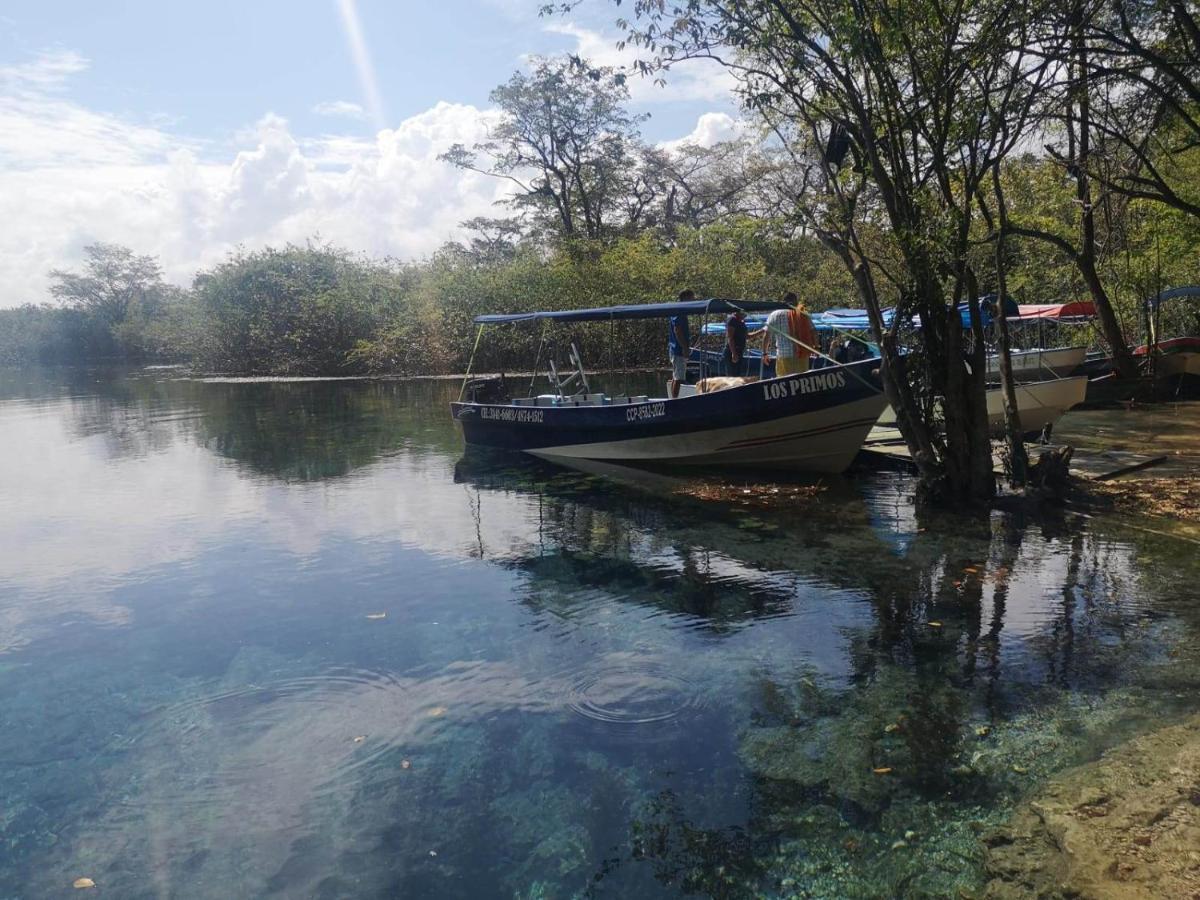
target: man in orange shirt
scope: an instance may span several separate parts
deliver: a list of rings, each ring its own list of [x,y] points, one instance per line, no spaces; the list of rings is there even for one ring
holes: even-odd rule
[[[763,354],[768,356],[770,342],[774,338],[776,353],[776,375],[780,376],[803,373],[808,371],[812,350],[816,345],[816,333],[810,317],[795,293],[789,292],[784,298],[784,302],[790,305],[792,309],[774,311],[768,316],[763,341]]]

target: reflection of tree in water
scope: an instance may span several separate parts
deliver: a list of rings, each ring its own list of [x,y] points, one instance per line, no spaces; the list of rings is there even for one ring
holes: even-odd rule
[[[194,442],[255,472],[288,481],[312,481],[344,475],[408,447],[453,453],[461,446],[446,406],[454,394],[453,385],[439,381],[378,381],[206,382],[145,376],[132,377],[109,371],[81,381],[77,392],[68,382],[71,431],[76,438],[104,436],[114,457],[134,457],[165,450],[180,438]]]
[[[480,493],[471,505],[483,516],[484,494],[490,491],[520,492],[536,499],[538,542],[524,551],[509,550],[495,555],[497,562],[530,575],[527,603],[560,611],[597,595],[693,617],[710,629],[722,630],[735,623],[790,613],[801,584],[863,590],[869,583],[860,566],[848,565],[829,537],[829,510],[795,519],[793,511],[757,515],[675,496],[616,488],[605,479],[538,463],[472,456],[459,462],[455,477]],[[844,502],[832,513],[851,526],[844,526],[838,541],[863,553],[885,556],[889,550],[869,527],[858,498],[859,516]]]
[[[444,385],[436,382],[294,382],[290,383],[205,384],[197,438],[207,449],[255,470],[288,481],[313,481],[342,475],[412,446],[449,450],[456,442],[443,399]]]
[[[1162,678],[1148,668],[1161,651],[1152,635],[1129,627],[1161,600],[1135,579],[1140,562],[1124,538],[1070,515],[1006,513],[979,520],[925,518],[900,557],[846,498],[799,515],[762,513],[768,527],[747,531],[741,514],[724,507],[697,507],[677,498],[622,491],[581,476],[535,470],[501,472],[461,466],[457,476],[482,491],[515,491],[536,495],[540,541],[529,550],[499,560],[531,576],[527,602],[540,608],[605,598],[685,613],[719,634],[730,625],[794,611],[799,583],[852,591],[871,605],[869,622],[830,629],[850,670],[842,680],[823,677],[818,670],[762,671],[739,747],[748,799],[743,814],[705,815],[666,791],[632,808],[624,842],[607,849],[593,876],[596,895],[627,888],[642,870],[675,891],[717,896],[752,896],[791,887],[818,896],[949,896],[979,888],[982,830],[1001,821],[1017,799],[1048,774],[1097,754],[1133,723],[1150,721],[1166,701],[1161,693],[1146,695],[1130,683],[1139,678]],[[1019,628],[1008,624],[1014,608],[1020,612]]]
[[[71,440],[99,439],[103,442],[105,455],[111,459],[133,459],[168,450],[178,437],[180,423],[195,413],[186,397],[173,397],[169,383],[147,378],[130,378],[112,370],[55,370],[54,390],[42,381],[41,399],[59,391],[67,408],[64,420]]]
[[[1142,694],[1128,690],[1131,674],[1155,656],[1154,645],[1128,628],[1138,605],[1154,599],[1134,596],[1125,578],[1133,562],[1127,549],[1103,535],[1083,532],[1081,521],[1042,523],[1040,536],[1016,516],[1001,516],[986,541],[964,542],[945,535],[925,536],[911,549],[915,564],[905,577],[893,568],[888,584],[874,593],[875,620],[844,635],[852,673],[843,685],[825,683],[816,672],[761,676],[751,727],[742,734],[740,754],[752,777],[751,811],[742,827],[698,828],[685,817],[673,820],[653,804],[634,822],[623,862],[646,860],[675,885],[716,896],[737,896],[793,885],[819,896],[946,896],[978,888],[982,858],[979,831],[998,820],[1037,779],[1100,752],[1126,721],[1153,721]],[[1048,584],[1053,572],[1062,586],[1046,595],[1045,616],[1032,633],[1015,632],[1006,640],[1036,662],[1033,672],[1000,652],[1015,571]],[[735,873],[741,894],[725,882]],[[610,860],[599,878],[620,867]],[[780,852],[764,853],[774,841]]]

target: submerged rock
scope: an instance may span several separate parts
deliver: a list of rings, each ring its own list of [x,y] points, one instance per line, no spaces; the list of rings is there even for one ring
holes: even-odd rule
[[[994,899],[1067,897],[1132,900],[1140,898],[1190,898],[1200,896],[1200,715],[1184,723],[1146,734],[1104,755],[1100,760],[1072,769],[1051,780],[1037,796],[1020,805],[1008,825],[985,835],[989,881],[986,896]]]

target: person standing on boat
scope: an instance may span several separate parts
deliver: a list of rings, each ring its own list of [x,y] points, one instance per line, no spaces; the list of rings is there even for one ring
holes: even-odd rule
[[[686,382],[687,362],[691,352],[690,330],[686,313],[680,313],[668,318],[668,346],[672,375],[669,385],[671,399],[677,399],[680,385]],[[696,299],[693,291],[685,288],[678,296],[679,302],[690,302]]]
[[[746,348],[748,335],[745,312],[738,310],[728,316],[725,323],[726,344],[723,352],[724,374],[728,376],[745,376],[747,372]]]
[[[816,335],[812,320],[794,292],[789,292],[783,300],[793,308],[771,312],[767,319],[763,342],[764,357],[769,354],[771,340],[775,342],[776,375],[781,376],[808,372],[812,348],[816,346]]]

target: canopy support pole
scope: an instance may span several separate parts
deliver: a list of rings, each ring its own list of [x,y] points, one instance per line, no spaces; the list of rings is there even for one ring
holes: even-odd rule
[[[472,371],[475,358],[484,328],[481,324],[478,329],[476,339],[469,360],[468,365],[460,391],[458,401],[461,403],[465,394],[465,389]]]
[[[534,365],[529,388],[528,396],[533,398],[536,379],[540,371],[539,367],[541,355],[544,347],[549,326],[549,321],[544,321]]]

